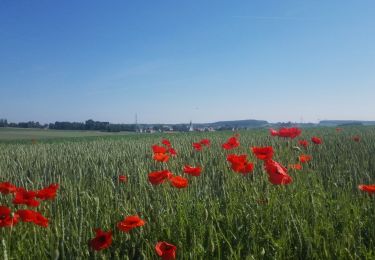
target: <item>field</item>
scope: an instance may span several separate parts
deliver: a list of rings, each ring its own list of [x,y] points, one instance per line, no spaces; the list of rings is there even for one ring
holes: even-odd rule
[[[55,130],[33,129],[11,128],[0,128],[0,141],[14,141],[18,142],[24,140],[40,140],[62,138],[89,137],[106,136],[118,136],[131,134],[127,132],[114,133],[95,131],[85,131]]]
[[[357,189],[359,184],[375,184],[375,127],[352,127],[338,132],[333,128],[304,129],[301,136],[292,140],[271,136],[266,129],[239,132],[240,146],[228,151],[222,148],[222,144],[232,136],[232,132],[158,134],[133,134],[101,136],[87,138],[73,133],[74,138],[56,138],[65,133],[47,132],[47,138],[40,132],[23,136],[23,141],[9,133],[0,133],[0,149],[0,182],[9,182],[29,190],[37,190],[54,183],[59,183],[56,199],[44,201],[35,209],[50,220],[47,228],[29,223],[19,223],[11,227],[0,227],[0,259],[158,259],[154,245],[159,241],[165,241],[177,246],[176,259],[375,259],[375,196]],[[251,146],[272,146],[275,151],[274,160],[286,166],[297,163],[299,154],[312,155],[312,161],[303,164],[302,170],[287,169],[294,182],[287,185],[274,185],[270,183],[262,161],[256,158],[251,150]],[[167,169],[174,174],[188,178],[188,187],[179,189],[166,182],[159,185],[152,185],[148,179],[149,172]],[[245,176],[232,170],[226,159],[227,154],[246,154],[249,161],[254,163],[254,170]],[[94,228],[113,231],[113,242],[108,248],[95,252],[87,242],[95,237]],[[166,137],[178,154],[164,163],[153,160],[152,144],[160,144]],[[144,226],[135,228],[128,233],[120,231],[117,227],[118,222],[131,215],[138,215],[146,222]],[[0,194],[0,205],[7,206],[13,211],[29,208],[24,205],[12,205],[12,195]],[[203,166],[201,176],[195,177],[182,173],[185,164]],[[324,142],[320,145],[311,144],[306,148],[296,148],[300,139],[310,140],[312,136],[320,136]],[[212,144],[201,151],[193,150],[192,143],[208,137]],[[127,175],[127,182],[119,182],[118,175]],[[359,142],[352,141],[355,135],[361,136]]]

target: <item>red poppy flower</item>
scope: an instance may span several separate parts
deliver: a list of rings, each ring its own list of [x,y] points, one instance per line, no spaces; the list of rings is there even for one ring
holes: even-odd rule
[[[269,180],[272,184],[277,185],[284,185],[292,183],[292,179],[287,173],[287,169],[279,163],[275,161],[271,160],[267,160],[266,162],[265,160],[265,168],[268,174]]]
[[[34,224],[44,227],[47,227],[49,222],[50,221],[38,212],[35,212],[35,217]]]
[[[171,184],[171,185],[177,188],[186,188],[188,185],[188,179],[184,178],[180,176],[173,176],[169,179]]]
[[[7,194],[16,192],[17,189],[18,188],[9,182],[0,182],[0,193]]]
[[[155,160],[161,162],[167,162],[169,159],[169,154],[165,153],[154,153],[153,158]]]
[[[293,127],[295,128],[283,128],[279,129],[278,136],[282,137],[289,138],[293,139],[301,134],[301,129],[297,128]]]
[[[167,153],[167,148],[162,146],[156,145],[152,145],[153,152],[156,154],[157,153],[163,153],[163,154]]]
[[[37,191],[36,198],[40,198],[38,199],[43,200],[53,199],[55,198],[58,187],[59,189],[59,184],[54,183],[43,189]]]
[[[129,216],[117,224],[117,226],[121,231],[128,232],[133,228],[143,226],[146,222],[140,218],[139,217],[138,215],[133,215],[135,216]]]
[[[309,162],[312,158],[312,156],[310,155],[303,154],[299,156],[299,160],[301,163],[305,163]]]
[[[158,256],[159,256],[164,260],[171,260],[176,258],[176,252],[177,248],[175,245],[162,241],[164,242],[158,242],[155,246],[155,250]]]
[[[166,147],[155,145],[152,146],[153,151],[154,155],[153,154],[153,159],[160,162],[167,162],[169,159],[170,155],[172,156],[176,156],[177,154],[176,150],[175,149],[171,147],[170,142],[166,139],[165,138],[162,142]]]
[[[177,154],[176,150],[174,148],[170,147],[168,150],[169,154],[173,156],[176,156]]]
[[[169,140],[167,139],[163,139],[162,142],[162,144],[168,147],[171,147],[171,144]]]
[[[356,135],[358,136],[353,136],[352,140],[353,138],[353,141],[358,142],[360,142],[360,138],[361,140],[360,136]]]
[[[126,183],[128,181],[128,177],[124,175],[119,175],[118,178],[119,182]]]
[[[241,173],[244,175],[245,175],[253,171],[254,165],[251,163],[247,161],[247,156],[246,154],[242,155],[239,155],[231,154],[227,156],[227,161],[231,163],[231,167],[233,171],[240,173]]]
[[[310,143],[306,140],[299,140],[298,143],[305,148],[307,148],[309,144]]]
[[[167,170],[163,170],[161,171],[157,171],[149,173],[148,176],[149,182],[151,182],[151,184],[156,185],[163,183],[165,180],[173,176],[173,174]]]
[[[277,130],[270,128],[269,131],[271,136],[278,136],[278,134],[279,134]]]
[[[314,136],[314,137],[311,138],[311,141],[315,144],[321,144],[322,143],[322,139]]]
[[[209,139],[202,139],[200,142],[200,144],[206,146],[206,147],[210,146],[211,142]]]
[[[245,162],[247,159],[247,155],[245,154],[241,155],[229,154],[227,157],[227,161],[229,161],[231,163],[237,164]]]
[[[230,137],[227,141],[227,142],[222,145],[222,148],[226,149],[224,150],[229,150],[237,147],[241,144],[240,143],[236,136],[232,136],[234,137]]]
[[[290,168],[294,170],[301,170],[302,169],[302,165],[300,164],[290,164],[289,167]]]
[[[375,184],[371,185],[360,185],[357,187],[361,190],[366,192],[370,194],[375,194]]]
[[[200,176],[201,172],[201,168],[199,167],[193,167],[189,165],[185,165],[183,170],[184,172],[184,173],[194,176]]]
[[[336,128],[336,132],[338,132],[342,131],[342,128]]]
[[[23,204],[27,205],[31,207],[36,207],[41,203],[35,199],[37,194],[37,192],[35,191],[27,191],[23,188],[18,188],[15,194],[13,201],[14,204]]]
[[[18,222],[19,218],[18,214],[13,214],[12,216],[11,209],[5,206],[0,206],[0,227],[10,227],[16,225]]]
[[[253,171],[254,167],[254,164],[249,162],[244,162],[246,163],[242,166],[239,167],[241,168],[237,168],[238,172],[244,175],[246,175]]]
[[[109,247],[112,243],[112,231],[104,232],[99,228],[94,230],[96,233],[96,237],[90,240],[89,243],[90,247],[95,250],[97,251],[105,249]]]
[[[273,156],[274,151],[272,147],[270,146],[266,147],[253,147],[251,148],[254,154],[258,159],[262,160],[271,159]]]
[[[201,151],[202,149],[202,144],[200,143],[192,143],[193,148],[197,151]]]
[[[25,209],[27,210],[19,210],[16,212],[20,217],[23,222],[31,222],[37,225],[44,227],[48,227],[49,220],[43,216],[43,215],[38,212],[31,210]]]

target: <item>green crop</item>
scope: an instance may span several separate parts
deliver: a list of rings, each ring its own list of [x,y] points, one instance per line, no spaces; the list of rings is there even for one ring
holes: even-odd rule
[[[233,132],[199,133],[147,134],[66,139],[38,139],[30,141],[0,143],[0,182],[9,181],[30,190],[35,190],[58,182],[60,186],[55,200],[44,202],[36,209],[50,220],[49,226],[44,228],[26,223],[19,223],[13,227],[0,228],[0,259],[151,259],[158,259],[154,248],[157,241],[167,241],[177,246],[177,259],[375,259],[375,197],[358,190],[358,184],[375,184],[375,129],[370,127],[345,128],[339,133],[330,128],[304,129],[301,137],[294,140],[286,140],[270,136],[267,130],[240,131],[241,146],[228,152],[220,147]],[[312,155],[312,161],[304,165],[301,171],[288,170],[294,183],[284,186],[271,185],[260,161],[251,153],[250,146],[273,146],[275,152],[274,159],[285,166],[296,163],[301,152]],[[184,189],[177,189],[166,183],[156,186],[151,185],[147,178],[149,172],[169,169],[174,174],[189,178],[189,186]],[[248,154],[248,160],[255,164],[254,172],[246,176],[233,172],[226,161],[228,153]],[[168,138],[178,154],[166,163],[153,161],[151,145],[160,143],[163,138]],[[87,242],[95,236],[94,228],[113,231],[113,243],[109,248],[98,252],[92,251]],[[115,225],[126,216],[137,214],[146,221],[145,225],[126,233],[119,231]],[[297,149],[297,140],[303,138],[309,140],[314,134],[323,138],[323,144],[319,146],[311,144],[307,149]],[[182,170],[185,164],[202,166],[203,170],[200,177],[189,177]],[[211,139],[211,146],[197,153],[191,145],[203,138]],[[27,207],[12,205],[12,196],[0,194],[0,204],[15,209]],[[121,173],[128,177],[128,183],[119,182],[118,177]],[[361,135],[361,142],[355,142],[351,139],[355,135]]]

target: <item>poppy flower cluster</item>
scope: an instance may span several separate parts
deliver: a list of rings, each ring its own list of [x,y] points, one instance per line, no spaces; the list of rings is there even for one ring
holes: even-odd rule
[[[49,200],[53,200],[56,196],[59,185],[55,183],[52,184],[47,187],[35,191],[31,190],[27,190],[21,187],[17,187],[9,182],[0,182],[0,193],[5,194],[13,194],[13,198],[12,202],[16,205],[26,205],[30,207],[35,207],[39,206],[41,201]],[[0,206],[0,227],[11,226],[15,225],[20,221],[33,223],[42,227],[48,227],[49,220],[40,213],[36,211],[28,209],[17,210],[17,211],[11,214],[11,209],[6,206]]]
[[[26,205],[31,207],[35,207],[39,206],[40,202],[41,201],[48,200],[52,200],[55,198],[57,190],[59,186],[58,184],[51,184],[51,185],[47,187],[37,191],[28,191],[23,188],[17,188],[17,189],[14,196],[13,203],[16,204],[21,204]],[[36,200],[39,199],[40,201]]]
[[[29,222],[33,223],[42,227],[48,227],[49,220],[40,213],[39,212],[27,209],[25,210],[17,210],[15,214],[19,215],[20,219],[24,222]]]
[[[47,187],[37,191],[36,195],[36,199],[37,198],[41,200],[52,200],[56,197],[56,193],[59,187],[59,185],[55,183],[53,183]]]
[[[148,179],[150,183],[154,185],[158,185],[162,183],[167,180],[173,176],[173,174],[167,170],[164,170],[160,171],[155,171],[148,174]]]
[[[230,162],[232,170],[238,173],[240,173],[244,175],[246,175],[251,172],[252,172],[254,168],[254,164],[252,163],[247,161],[247,155],[245,154],[239,155],[231,154],[227,156],[227,161]]]
[[[90,240],[89,241],[89,245],[93,250],[98,251],[103,250],[109,247],[112,243],[112,237],[113,233],[111,230],[106,232],[101,229],[102,228],[96,228],[98,229],[94,229],[96,236]],[[117,227],[120,231],[128,233],[133,229],[139,227],[140,227],[146,224],[146,222],[137,215],[132,215],[134,216],[130,216],[126,217],[121,221],[117,223]]]
[[[312,157],[311,155],[303,154],[302,154],[298,156],[298,160],[300,162],[295,164],[291,164],[288,166],[290,169],[297,170],[302,170],[302,164],[303,164],[307,163],[311,161]]]
[[[211,143],[209,139],[203,139],[198,142],[196,142],[192,143],[193,148],[197,151],[201,151],[203,148],[204,147],[209,147]]]
[[[23,204],[31,207],[35,207],[39,206],[40,202],[36,199],[36,195],[37,195],[36,191],[28,191],[23,188],[18,188],[16,192],[14,194],[13,204],[19,205]]]
[[[307,148],[309,144],[310,143],[306,140],[299,140],[298,143],[305,148]]]
[[[148,180],[153,185],[158,185],[168,181],[173,186],[177,188],[184,188],[188,186],[188,179],[180,176],[175,176],[168,170],[162,170],[160,171],[155,171],[148,174]],[[100,229],[95,229],[96,236],[88,242],[92,249],[98,251],[108,248],[112,243],[112,231],[105,232]],[[162,162],[168,161],[170,155],[176,155],[175,151],[171,146],[169,140],[163,138],[162,143],[165,146],[153,145],[152,147],[154,154],[153,159]],[[129,216],[117,223],[117,228],[125,233],[137,227],[143,226],[146,222],[136,215],[132,216]],[[176,255],[176,246],[167,242],[158,242],[155,246],[156,254],[163,259],[175,259]],[[194,167],[186,164],[183,169],[186,174],[193,176],[199,176],[202,170],[200,166]],[[198,143],[202,146],[210,147],[210,141],[207,139],[203,139]],[[120,175],[119,178],[119,182],[127,180],[126,176]]]
[[[153,185],[158,185],[163,183],[167,181],[174,187],[181,189],[182,188],[186,188],[188,185],[188,179],[180,176],[176,176],[168,170],[163,170],[159,171],[155,171],[148,174],[148,178],[149,182]],[[170,143],[167,139],[163,139],[162,144],[167,147],[162,147],[155,145],[152,146],[154,153],[161,153],[170,151]],[[189,165],[185,165],[184,172],[192,176],[199,176],[201,172],[201,167],[194,167]],[[200,145],[200,148],[205,147],[210,147],[210,139],[202,139],[199,143],[195,143]]]
[[[92,249],[96,251],[100,251],[106,249],[110,247],[113,241],[113,233],[111,230],[106,232],[101,229],[102,228],[94,229],[95,237],[89,240],[89,245]],[[117,223],[117,227],[120,231],[128,233],[132,230],[139,227],[143,226],[147,223],[137,215],[136,215],[126,217],[121,221]],[[167,259],[171,260],[176,258],[176,252],[177,248],[175,245],[162,241],[158,241],[155,246],[155,251],[157,255],[163,259],[167,260]],[[0,217],[1,215],[1,207],[0,209]],[[0,225],[1,223],[1,217],[0,219]]]
[[[189,165],[185,165],[183,169],[184,173],[188,174],[192,176],[200,176],[202,170],[200,166],[194,167]]]
[[[0,182],[0,193],[4,194],[15,193],[17,191],[17,187],[9,182]]]
[[[274,153],[273,147],[272,146],[268,146],[266,147],[253,147],[251,148],[253,153],[258,159],[263,160],[267,160],[272,158]]]
[[[296,127],[291,127],[293,128],[280,128],[277,132],[277,130],[271,128],[270,131],[271,136],[277,136],[281,137],[294,139],[302,133],[302,131],[301,129]]]
[[[148,174],[148,178],[149,182],[153,185],[158,185],[164,183],[165,181],[169,181],[171,185],[177,188],[184,188],[188,186],[188,181],[187,179],[180,176],[174,176],[170,171],[166,170],[163,170],[159,171],[155,171]]]
[[[222,143],[222,148],[226,150],[230,150],[240,146],[240,141],[239,143],[238,136],[240,135],[236,135],[231,137],[223,144]]]
[[[292,183],[292,178],[288,175],[287,170],[286,168],[279,163],[273,160],[274,151],[272,147],[268,146],[269,147],[253,147],[251,148],[255,156],[259,159],[263,161],[263,164],[266,171],[268,175],[268,179],[272,184],[277,185],[284,185]]]
[[[172,147],[170,141],[166,139],[163,139],[162,142],[163,146],[156,145],[156,144],[152,146],[153,154],[153,159],[159,162],[166,162],[169,160],[170,156],[176,156],[177,154],[176,150],[173,148]]]
[[[168,139],[164,139],[163,138],[162,143],[167,149],[168,153],[172,156],[176,156],[177,154],[176,150],[172,147],[170,141]]]
[[[55,183],[52,184],[47,187],[35,191],[31,190],[29,191],[21,187],[17,187],[9,182],[0,182],[0,193],[7,194],[14,194],[13,204],[20,205],[26,205],[32,207],[36,207],[40,205],[40,201],[52,200],[56,197],[56,193],[59,187],[59,185]]]
[[[159,162],[167,162],[169,160],[170,156],[168,152],[167,148],[161,146],[155,145],[152,146],[153,152],[153,159]]]

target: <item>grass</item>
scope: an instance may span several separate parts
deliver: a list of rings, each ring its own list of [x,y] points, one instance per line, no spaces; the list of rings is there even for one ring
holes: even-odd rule
[[[43,129],[9,128],[0,128],[0,141],[22,141],[41,140],[61,138],[89,137],[108,136],[119,136],[133,134],[129,132],[123,132],[115,133],[95,131],[65,130],[51,130]]]
[[[177,246],[177,259],[375,259],[375,198],[358,190],[358,184],[375,184],[375,129],[370,127],[345,128],[340,134],[329,128],[303,130],[302,138],[310,139],[314,135],[321,136],[325,142],[320,146],[310,146],[302,152],[313,155],[313,160],[300,171],[289,171],[295,182],[287,186],[275,186],[269,183],[260,161],[251,154],[249,146],[273,145],[275,152],[275,160],[285,165],[296,163],[300,152],[294,148],[296,141],[287,141],[269,136],[267,130],[240,131],[241,146],[229,153],[246,153],[255,166],[254,173],[244,177],[232,171],[225,160],[228,151],[221,150],[221,144],[233,134],[229,132],[110,136],[87,138],[41,140],[36,143],[0,143],[0,181],[9,181],[29,189],[38,189],[54,182],[59,183],[61,187],[55,200],[43,203],[36,209],[51,220],[49,227],[43,228],[27,223],[20,223],[12,228],[0,228],[0,259],[83,259],[87,258],[108,259],[157,259],[154,248],[157,241],[167,241]],[[182,169],[185,164],[200,165],[204,168],[201,177],[189,177],[189,188],[177,189],[166,183],[159,186],[152,186],[147,179],[147,174],[154,170],[168,169],[177,175],[184,176]],[[154,162],[150,145],[160,143],[162,137],[168,138],[179,154],[165,164]],[[114,232],[111,248],[94,253],[88,246],[88,240],[94,237],[93,227]],[[120,232],[115,226],[123,217],[137,214],[147,222],[145,226],[132,230],[129,234]],[[191,143],[207,137],[212,141],[211,147],[200,152],[193,151]],[[0,205],[7,205],[14,210],[20,208],[12,205],[10,196],[0,194]],[[117,178],[120,173],[125,173],[129,179],[128,183],[119,183]],[[358,134],[362,136],[361,143],[352,142],[351,137]]]

